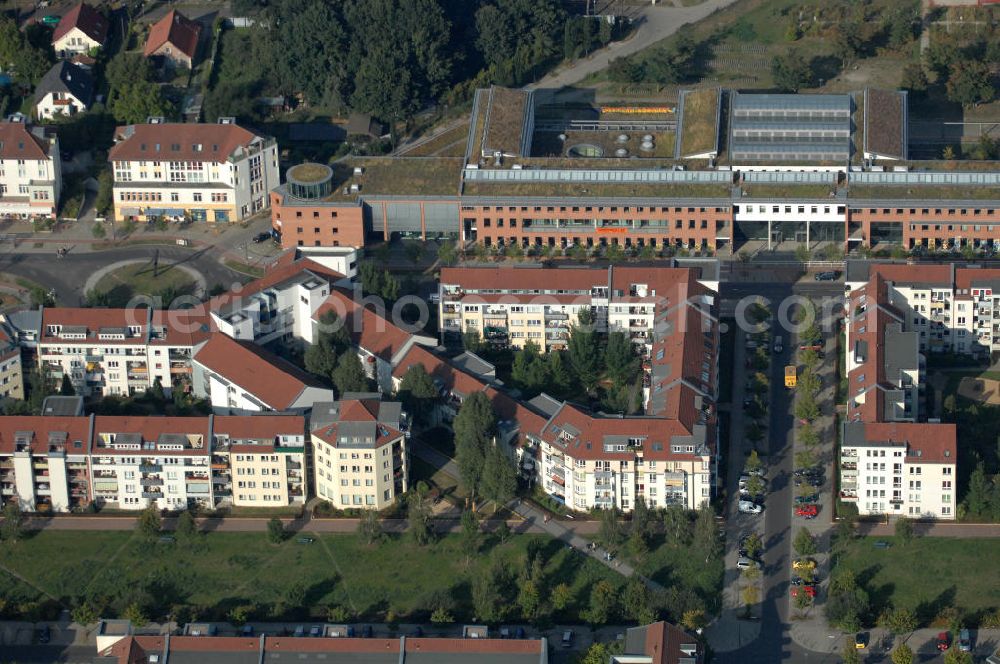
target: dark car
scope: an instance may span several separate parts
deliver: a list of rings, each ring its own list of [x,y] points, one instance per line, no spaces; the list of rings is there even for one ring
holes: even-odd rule
[[[317,625],[310,626],[309,636],[315,638],[322,636],[323,631],[321,626]]]
[[[247,624],[242,627],[241,634],[244,637],[250,637],[254,635],[254,626]]]
[[[51,628],[47,625],[43,625],[38,631],[37,641],[41,644],[46,644],[50,642],[51,638]]]
[[[520,639],[524,639],[525,637],[525,631],[523,627],[517,627],[515,633],[515,638]]]
[[[823,483],[823,478],[820,476],[811,476],[807,479],[807,483],[811,486],[815,488],[821,487]]]
[[[817,281],[835,281],[837,278],[837,273],[832,271],[827,271],[825,272],[821,272],[816,274],[814,278]]]
[[[958,645],[959,650],[965,652],[970,652],[972,648],[971,647],[971,642],[970,633],[968,629],[964,628],[960,630]]]
[[[371,625],[364,625],[362,628],[361,634],[363,638],[372,638],[373,634],[373,629]]]
[[[424,635],[422,627],[418,625],[418,626],[415,627],[413,635],[416,638],[422,638]]]
[[[266,241],[272,238],[272,234],[269,232],[263,232],[254,236],[252,240],[255,243],[261,243]]]
[[[814,503],[818,502],[818,494],[813,494],[795,497],[795,504],[805,504]]]

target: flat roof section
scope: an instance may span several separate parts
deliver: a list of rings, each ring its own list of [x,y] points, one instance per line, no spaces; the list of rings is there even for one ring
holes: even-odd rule
[[[719,139],[719,121],[721,98],[721,89],[712,89],[685,91],[681,93],[678,134],[678,149],[676,154],[677,158],[709,154],[714,155],[718,153]]]
[[[847,161],[851,153],[851,115],[852,103],[850,95],[807,95],[745,94],[732,93],[729,152],[731,161]]]

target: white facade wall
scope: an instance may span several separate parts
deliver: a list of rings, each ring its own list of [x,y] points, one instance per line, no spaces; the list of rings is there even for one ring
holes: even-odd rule
[[[208,453],[199,455],[172,455],[157,451],[137,449],[131,454],[124,454],[120,451],[110,454],[103,454],[96,448],[91,458],[92,484],[95,499],[113,503],[120,509],[141,510],[154,503],[160,509],[185,509],[189,504],[189,499],[212,507],[214,503]]]
[[[50,152],[50,158],[45,160],[30,160],[4,159],[0,160],[0,214],[7,216],[30,216],[37,215],[55,217],[61,186],[61,165],[57,141]]]
[[[855,445],[844,445],[841,461],[857,462],[857,503],[860,515],[881,515],[885,514],[915,518],[954,519],[957,491],[955,484],[956,464],[920,462],[920,457],[908,451],[905,445],[888,446],[883,444],[867,446]],[[856,474],[851,471],[842,471],[846,481]]]
[[[53,42],[53,48],[56,54],[63,58],[69,58],[79,54],[87,54],[92,48],[100,48],[102,44],[91,38],[76,26],[59,39]]]

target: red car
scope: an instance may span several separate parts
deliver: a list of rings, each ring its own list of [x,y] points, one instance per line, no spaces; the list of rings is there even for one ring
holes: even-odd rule
[[[813,584],[804,584],[801,589],[807,597],[811,598],[815,598],[817,594],[816,586]],[[791,597],[797,597],[801,587],[793,586],[791,589]]]
[[[814,518],[818,515],[818,506],[811,504],[801,505],[795,507],[795,515],[809,519]]]
[[[937,649],[940,651],[945,651],[949,649],[950,645],[950,634],[947,632],[940,632],[937,637]]]

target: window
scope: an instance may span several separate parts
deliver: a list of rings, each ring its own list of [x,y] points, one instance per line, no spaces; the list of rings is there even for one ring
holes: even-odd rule
[[[202,202],[202,194],[199,192],[194,192],[193,195],[193,201],[196,202]]]

